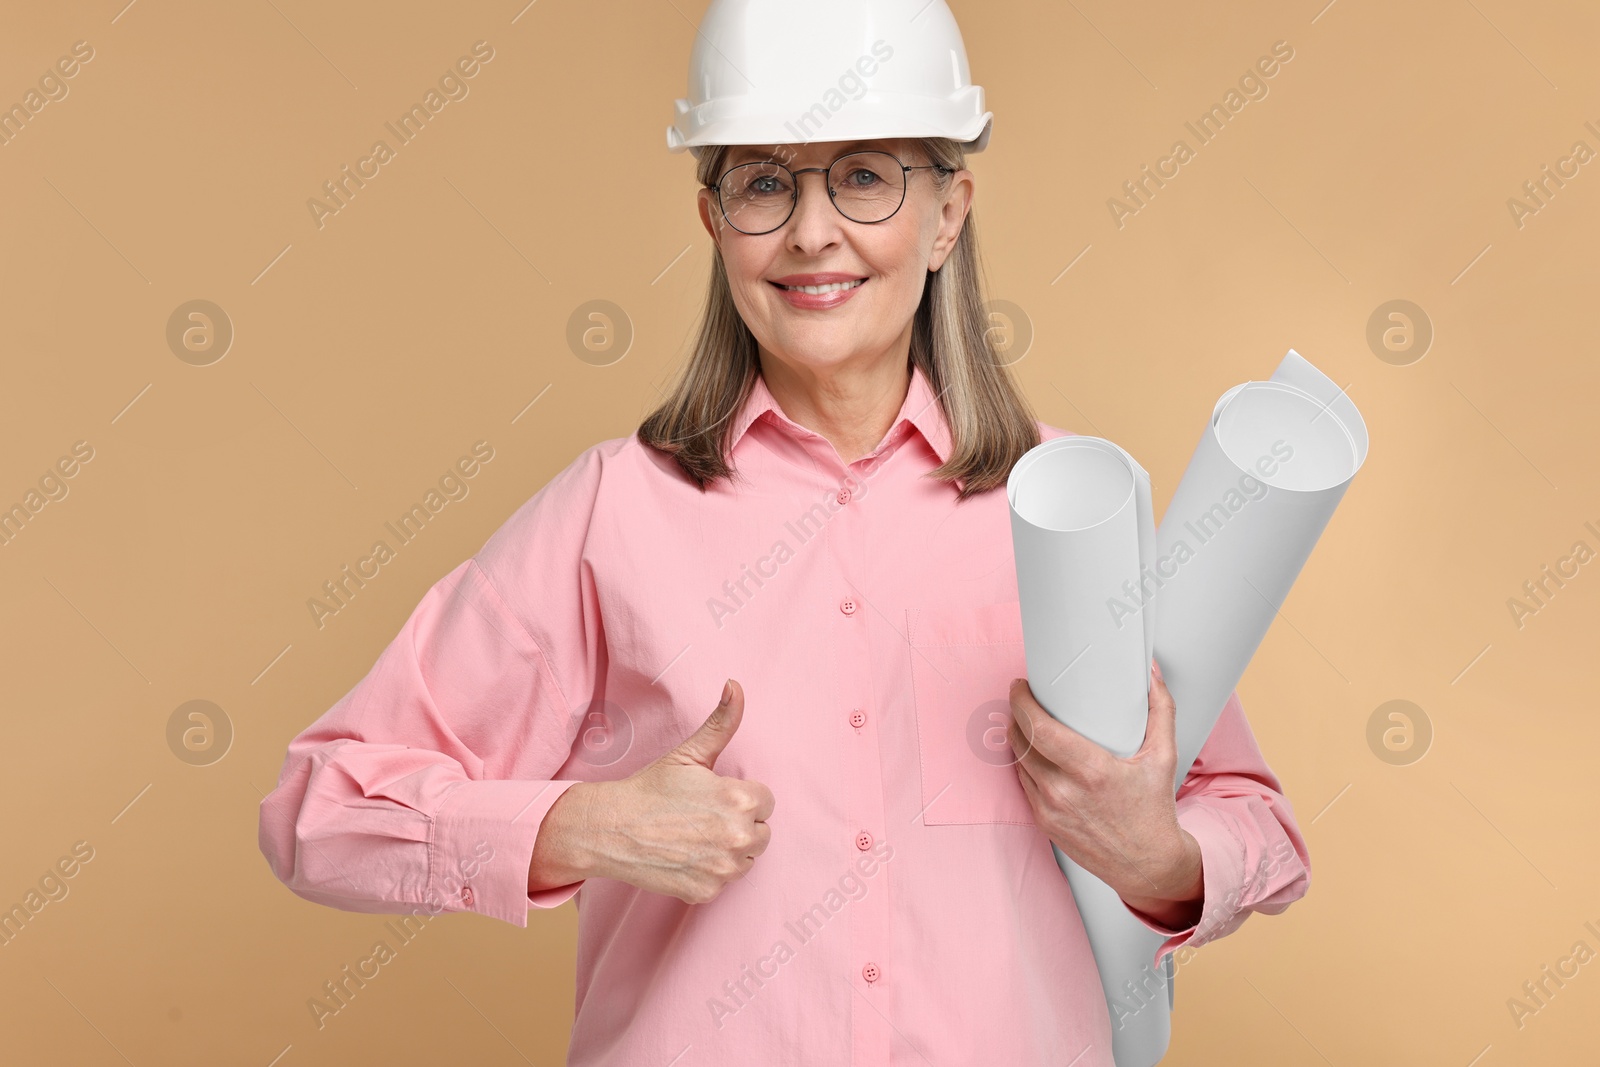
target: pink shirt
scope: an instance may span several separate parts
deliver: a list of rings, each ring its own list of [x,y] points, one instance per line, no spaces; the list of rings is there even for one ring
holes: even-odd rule
[[[515,512],[478,552],[434,584],[365,678],[291,742],[277,788],[261,805],[260,846],[277,876],[302,898],[356,912],[474,911],[524,927],[529,907],[552,908],[576,896],[579,919],[576,1005],[568,1065],[825,1064],[1110,1064],[1111,1022],[1073,896],[1032,816],[993,712],[1008,713],[1008,681],[1026,673],[1006,495],[1001,487],[957,504],[953,486],[921,476],[948,457],[951,434],[924,376],[916,369],[897,420],[873,454],[846,466],[829,440],[787,419],[761,380],[731,428],[737,480],[700,492],[669,459],[629,436],[593,445]],[[628,777],[700,726],[731,675],[747,694],[742,726],[715,764],[717,773],[765,782],[776,798],[770,848],[712,902],[695,905],[601,877],[529,895],[526,880],[538,829],[550,805],[574,782]],[[1234,694],[1178,794],[1179,822],[1202,847],[1206,899],[1199,926],[1175,931],[1134,915],[1167,938],[1159,954],[1229,934],[1253,911],[1279,913],[1309,888],[1309,852]]]

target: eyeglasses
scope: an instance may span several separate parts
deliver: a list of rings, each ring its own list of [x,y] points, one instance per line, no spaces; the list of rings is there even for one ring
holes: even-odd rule
[[[879,223],[893,216],[904,203],[909,171],[931,169],[952,174],[955,169],[941,165],[907,166],[885,151],[864,151],[843,155],[826,168],[814,167],[795,170],[769,160],[738,165],[725,172],[715,186],[719,205],[728,223],[737,231],[751,236],[769,233],[784,225],[792,214],[798,199],[798,176],[810,172],[824,173],[830,201],[845,218],[858,223]]]

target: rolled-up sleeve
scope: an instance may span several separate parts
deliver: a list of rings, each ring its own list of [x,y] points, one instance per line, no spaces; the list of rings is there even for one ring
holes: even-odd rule
[[[1178,824],[1196,839],[1202,856],[1204,890],[1201,914],[1197,923],[1181,931],[1161,924],[1124,902],[1130,912],[1152,931],[1167,935],[1151,962],[1159,967],[1161,957],[1186,945],[1194,948],[1233,932],[1254,912],[1278,914],[1307,892],[1310,882],[1310,854],[1280,783],[1261,755],[1236,691],[1232,693],[1176,796]]]
[[[541,643],[590,640],[579,579],[585,497],[593,490],[591,465],[579,463],[562,473],[516,513],[480,553],[457,566],[431,587],[367,674],[332,707],[291,741],[277,785],[260,805],[259,845],[275,875],[300,897],[345,910],[365,912],[475,911],[525,928],[529,907],[553,908],[578,893],[582,881],[529,894],[528,873],[541,822],[560,796],[580,779],[556,777],[570,753],[582,712],[569,698],[586,680],[569,675],[565,689]],[[495,560],[523,557],[521,576],[551,575],[550,588],[539,591],[539,638],[494,582]],[[564,663],[584,661],[569,650]]]

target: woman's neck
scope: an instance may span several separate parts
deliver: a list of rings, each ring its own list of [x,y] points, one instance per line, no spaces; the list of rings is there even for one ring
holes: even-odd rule
[[[846,465],[871,453],[887,434],[903,404],[911,379],[907,346],[905,351],[891,352],[867,362],[856,361],[825,369],[792,364],[763,351],[760,355],[763,378],[785,416],[829,440]]]

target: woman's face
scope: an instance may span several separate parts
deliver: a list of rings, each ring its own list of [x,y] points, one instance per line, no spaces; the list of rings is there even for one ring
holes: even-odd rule
[[[912,319],[922,297],[927,271],[939,269],[955,244],[973,195],[973,175],[964,169],[947,176],[942,192],[933,170],[909,171],[905,199],[898,212],[885,221],[865,225],[848,219],[829,201],[823,173],[800,174],[798,201],[789,220],[773,232],[750,236],[728,225],[713,190],[700,190],[700,217],[721,252],[736,308],[764,351],[795,367],[825,373],[851,361],[864,365],[909,342]],[[911,167],[928,164],[911,140],[894,139],[856,142],[817,142],[801,145],[736,146],[728,151],[720,168],[723,173],[740,163],[773,160],[793,170],[828,166],[844,153],[867,150],[886,151]],[[858,282],[853,288],[819,295],[786,290],[786,286],[815,285],[841,281]]]

